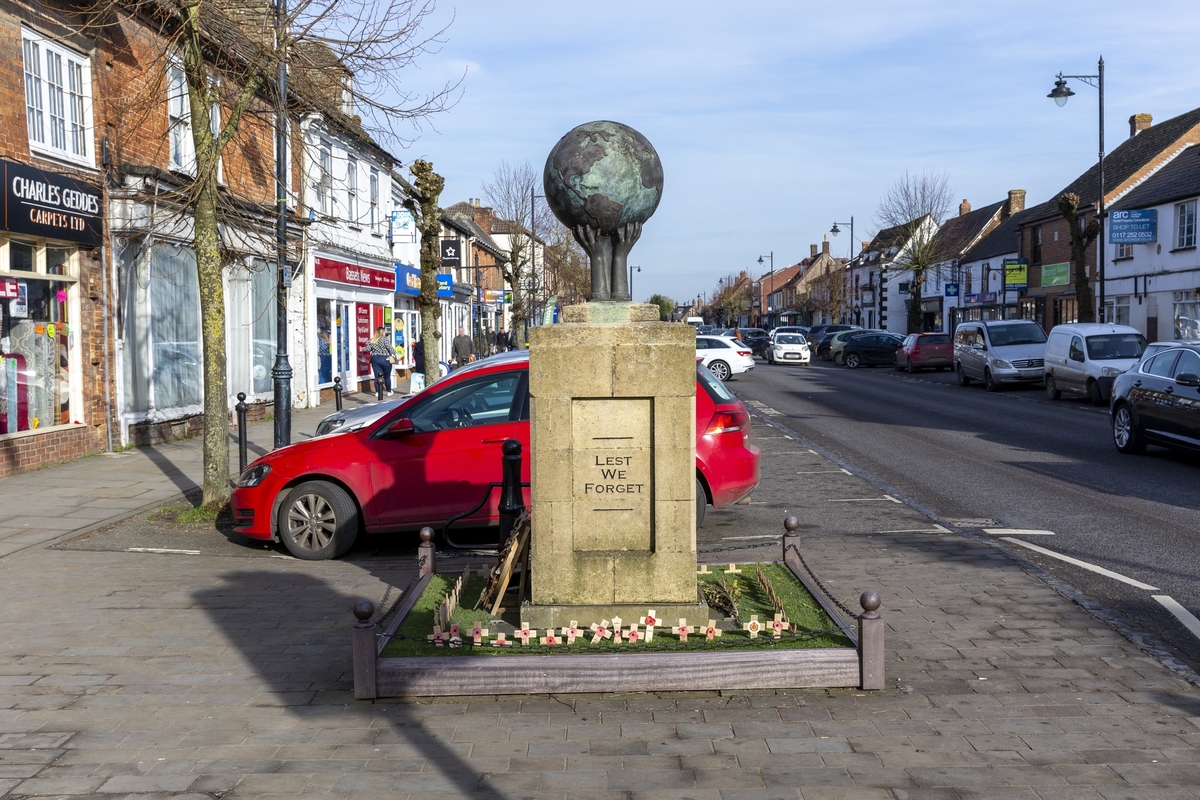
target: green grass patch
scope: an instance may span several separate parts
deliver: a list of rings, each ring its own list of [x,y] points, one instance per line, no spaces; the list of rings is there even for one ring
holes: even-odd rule
[[[228,503],[193,506],[189,504],[168,504],[161,507],[151,514],[150,519],[157,522],[164,522],[192,526],[215,526],[223,524],[232,524],[232,512]]]
[[[799,649],[853,646],[850,640],[840,633],[806,636],[786,635],[775,641],[767,631],[754,640],[740,626],[754,615],[764,624],[774,619],[775,613],[751,565],[739,565],[742,574],[725,575],[726,565],[714,567],[720,572],[696,576],[700,582],[736,581],[739,590],[737,621],[723,622],[725,616],[714,609],[710,615],[724,629],[722,635],[711,642],[693,633],[684,645],[670,630],[677,620],[656,629],[652,643],[618,643],[608,640],[592,645],[590,630],[573,645],[547,647],[532,643],[526,648],[511,635],[518,615],[513,609],[497,626],[483,610],[471,610],[485,585],[485,577],[473,576],[465,583],[459,606],[450,619],[460,626],[464,643],[461,647],[437,647],[424,639],[432,633],[434,614],[459,576],[454,574],[434,575],[418,600],[382,653],[382,657],[541,654],[574,654],[676,650],[702,650],[717,651],[741,648],[786,648]],[[762,569],[784,607],[787,619],[802,631],[822,631],[837,627],[785,565],[763,564]],[[477,619],[491,632],[481,648],[472,646],[470,632]],[[514,644],[506,647],[493,647],[491,643],[501,629]],[[691,625],[704,625],[708,620],[688,619]],[[623,620],[627,629],[632,620]],[[539,629],[539,639],[546,632]]]

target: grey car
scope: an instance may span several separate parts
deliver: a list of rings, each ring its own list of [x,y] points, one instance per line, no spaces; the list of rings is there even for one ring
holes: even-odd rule
[[[960,323],[956,329],[953,342],[955,368],[960,386],[968,386],[973,379],[983,382],[988,391],[997,391],[1006,385],[1021,383],[1038,383],[1042,382],[1047,337],[1040,325],[1030,320],[983,320]]]

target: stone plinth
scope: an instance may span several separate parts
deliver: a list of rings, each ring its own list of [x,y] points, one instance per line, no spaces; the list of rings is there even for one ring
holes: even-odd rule
[[[605,319],[533,328],[530,333],[531,457],[532,496],[531,603],[523,607],[523,620],[545,625],[566,615],[582,622],[582,608],[640,607],[692,617],[702,608],[697,599],[695,525],[695,331],[686,325],[640,321],[654,305],[607,303],[568,308],[565,319]]]

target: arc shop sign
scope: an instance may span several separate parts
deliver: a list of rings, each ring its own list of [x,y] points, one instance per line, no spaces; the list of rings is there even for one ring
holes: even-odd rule
[[[102,207],[100,190],[86,183],[64,176],[0,159],[0,169],[4,184],[2,216],[3,230],[43,238],[71,241],[81,244],[96,246],[102,242]]]

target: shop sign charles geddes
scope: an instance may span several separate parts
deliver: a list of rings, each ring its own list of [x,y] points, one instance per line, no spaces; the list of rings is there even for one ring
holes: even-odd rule
[[[0,159],[0,170],[3,174],[4,187],[2,217],[3,229],[10,232],[95,246],[102,242],[102,207],[100,190],[86,183],[64,176]]]

